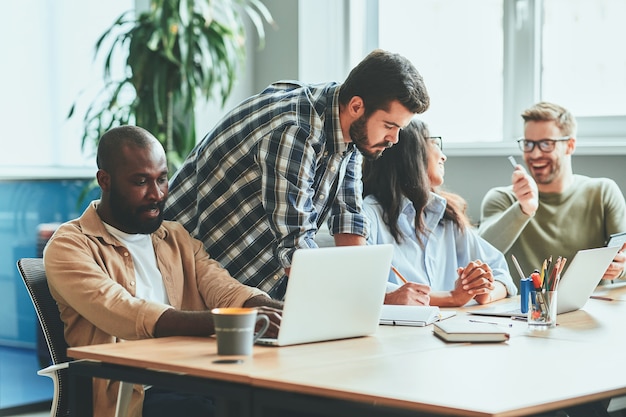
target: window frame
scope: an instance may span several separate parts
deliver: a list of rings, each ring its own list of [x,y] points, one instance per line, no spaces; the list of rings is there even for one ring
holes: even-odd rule
[[[503,36],[504,58],[503,91],[502,104],[505,110],[503,114],[503,141],[492,143],[467,142],[463,143],[446,143],[446,155],[504,155],[519,151],[515,139],[519,137],[522,123],[520,114],[528,106],[541,100],[541,33],[543,17],[543,0],[503,0]],[[577,117],[578,128],[577,141],[577,154],[584,155],[626,155],[626,116],[617,116]],[[369,0],[361,4],[358,0],[351,0],[351,7],[358,9],[364,8],[368,30],[375,30],[378,34],[378,13],[380,0]],[[367,35],[364,50],[371,50],[378,47],[378,36]]]

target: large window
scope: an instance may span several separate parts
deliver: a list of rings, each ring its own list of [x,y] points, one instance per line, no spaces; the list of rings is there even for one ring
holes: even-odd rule
[[[3,130],[0,157],[0,176],[44,176],[51,174],[50,167],[89,167],[89,176],[93,175],[94,159],[81,152],[82,117],[89,101],[93,99],[102,86],[102,60],[94,62],[94,47],[97,40],[122,12],[134,9],[135,0],[112,0],[104,2],[92,2],[81,0],[21,0],[2,3],[3,22],[0,26],[0,37],[3,41],[3,64],[0,68],[0,87],[5,105],[1,114]],[[68,121],[67,116],[72,105],[77,99],[79,103],[76,116]]]
[[[379,2],[379,47],[400,53],[410,59],[424,78],[431,100],[431,108],[421,117],[429,123],[433,132],[445,136],[446,142],[500,141],[502,136],[503,57],[502,0],[467,1],[463,0],[387,0]]]
[[[542,58],[543,68],[541,80],[543,98],[566,101],[578,116],[626,116],[626,54],[620,45],[626,40],[626,2],[622,0],[543,0],[544,22],[542,26]]]
[[[282,23],[280,35],[298,37],[300,45],[300,74],[303,81],[340,81],[365,53],[376,47],[397,51],[410,58],[424,76],[432,98],[432,106],[423,116],[435,134],[445,136],[447,154],[507,152],[522,132],[520,112],[532,103],[544,99],[557,102],[571,109],[579,120],[579,153],[587,144],[612,146],[597,153],[626,152],[626,58],[621,46],[626,37],[626,1],[621,0],[302,0],[298,4],[302,34],[290,33],[288,24]],[[46,177],[52,173],[42,167],[75,168],[83,175],[93,175],[94,160],[81,151],[82,117],[87,104],[101,87],[102,63],[93,60],[95,41],[122,12],[146,4],[147,0],[111,0],[106,2],[21,0],[3,3],[4,22],[0,29],[3,45],[4,65],[0,67],[0,87],[6,104],[2,113],[3,150],[0,154],[0,178],[13,172]],[[80,105],[73,120],[66,117],[71,105],[78,99]],[[320,19],[333,22],[323,31],[316,30]],[[283,77],[281,70],[271,70],[271,81]],[[216,120],[204,116],[205,132]],[[280,8],[281,0],[265,0]],[[244,91],[245,96],[258,91],[256,87]],[[210,117],[218,113],[205,111]]]
[[[624,145],[626,141],[626,56],[618,47],[626,37],[626,3],[622,0],[484,0],[479,1],[453,0],[385,0],[370,4],[369,13],[377,16],[378,42],[375,46],[401,53],[411,59],[424,77],[432,99],[431,108],[421,116],[431,127],[432,133],[444,136],[447,144],[452,143],[452,149],[468,149],[468,144],[479,150],[513,147],[513,139],[522,135],[521,110],[540,100],[554,101],[570,109],[579,121],[579,145]]]

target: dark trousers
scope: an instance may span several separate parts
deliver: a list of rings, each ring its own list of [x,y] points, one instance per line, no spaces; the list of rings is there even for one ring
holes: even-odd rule
[[[176,417],[180,416],[191,417],[214,417],[214,404],[211,398],[195,394],[181,393],[162,389],[155,387],[146,390],[143,405],[143,417]]]

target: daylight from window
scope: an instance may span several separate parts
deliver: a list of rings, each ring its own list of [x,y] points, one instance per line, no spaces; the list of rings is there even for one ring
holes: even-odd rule
[[[609,116],[622,116],[620,127],[626,118],[626,56],[619,48],[626,35],[626,2],[622,0],[512,0],[507,5],[514,11],[507,17],[503,0],[485,0],[469,2],[465,0],[379,0],[379,47],[403,54],[411,59],[424,78],[432,100],[430,109],[420,117],[430,125],[432,133],[443,136],[446,143],[500,142],[521,134],[520,110],[538,100],[552,100],[567,107],[579,118],[579,126],[587,123],[586,117]],[[517,100],[518,109],[504,106],[507,94]],[[513,79],[505,80],[507,64],[515,68]],[[624,139],[626,132],[620,131],[613,135]],[[537,66],[530,62],[528,56],[536,56]],[[504,126],[508,111],[511,126]],[[507,44],[522,51],[507,50]],[[526,75],[531,81],[521,81]],[[507,61],[504,51],[512,58]]]
[[[543,70],[542,79],[543,97],[548,100],[559,100],[568,103],[571,111],[578,116],[626,116],[626,55],[623,51],[623,43],[626,39],[626,26],[624,22],[626,15],[626,0],[550,0],[544,2],[543,48],[542,52]]]

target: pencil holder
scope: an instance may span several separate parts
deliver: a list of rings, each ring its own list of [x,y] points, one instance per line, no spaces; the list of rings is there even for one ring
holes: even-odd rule
[[[556,326],[557,314],[557,291],[532,291],[530,295],[527,322],[530,327],[552,327]]]

